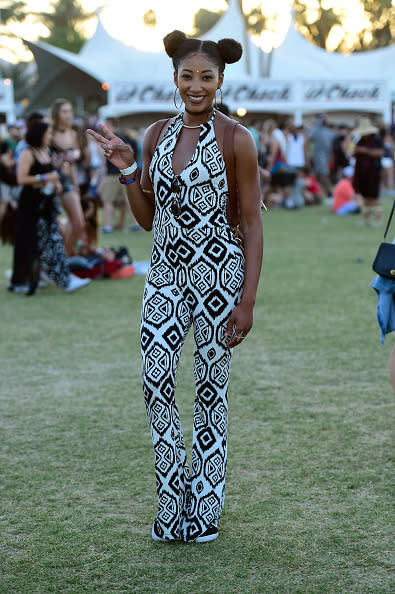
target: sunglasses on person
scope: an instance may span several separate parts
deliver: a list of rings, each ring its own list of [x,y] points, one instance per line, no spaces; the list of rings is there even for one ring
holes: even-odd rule
[[[170,188],[173,195],[173,199],[170,208],[171,212],[176,220],[180,219],[181,213],[181,189],[178,177],[174,177],[174,179],[172,180]]]

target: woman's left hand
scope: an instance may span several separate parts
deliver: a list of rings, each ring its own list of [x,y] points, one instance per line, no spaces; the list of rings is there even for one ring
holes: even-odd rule
[[[227,345],[228,349],[240,345],[249,332],[253,323],[253,306],[240,302],[234,309],[229,319],[224,336],[225,340],[234,333],[234,335]]]

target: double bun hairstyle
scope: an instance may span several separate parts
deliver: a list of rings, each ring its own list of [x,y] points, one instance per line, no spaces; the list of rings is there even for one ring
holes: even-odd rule
[[[163,41],[166,53],[172,59],[174,70],[177,71],[180,63],[184,58],[192,54],[199,52],[203,53],[218,66],[220,74],[224,73],[225,65],[237,62],[241,58],[243,51],[241,44],[233,39],[222,39],[217,42],[211,41],[201,40],[194,38],[188,38],[182,31],[175,30],[164,37]]]

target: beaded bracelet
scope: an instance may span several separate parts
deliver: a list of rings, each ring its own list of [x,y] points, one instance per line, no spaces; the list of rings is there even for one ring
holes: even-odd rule
[[[125,176],[121,175],[119,178],[119,182],[124,185],[128,185],[136,181],[136,177],[133,177],[129,179],[126,179]]]
[[[35,175],[36,181],[40,182],[45,181],[47,176],[44,174],[37,174]]]

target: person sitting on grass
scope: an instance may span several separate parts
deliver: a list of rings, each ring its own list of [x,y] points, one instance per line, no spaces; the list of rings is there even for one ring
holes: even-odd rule
[[[332,210],[335,214],[339,215],[356,214],[360,212],[363,205],[363,200],[355,191],[352,184],[352,178],[354,174],[354,170],[352,166],[346,166],[343,171],[343,177],[336,185],[334,189],[333,195]]]
[[[316,178],[312,172],[310,167],[304,166],[302,170],[306,182],[303,194],[304,196],[305,205],[320,204],[322,200],[322,191],[320,186]]]

